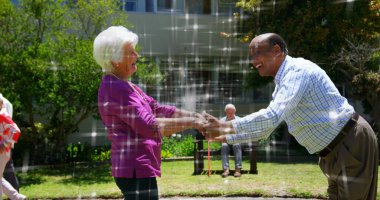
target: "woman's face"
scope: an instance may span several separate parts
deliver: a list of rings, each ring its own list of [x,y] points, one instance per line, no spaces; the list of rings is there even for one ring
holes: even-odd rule
[[[118,76],[121,78],[128,78],[135,73],[137,69],[136,62],[138,58],[138,55],[134,48],[132,44],[126,43],[125,45],[124,43],[121,59],[119,62],[115,63],[114,67]]]

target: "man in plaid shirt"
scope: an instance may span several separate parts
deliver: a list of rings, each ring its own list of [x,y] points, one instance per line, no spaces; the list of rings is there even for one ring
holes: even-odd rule
[[[378,160],[378,147],[376,135],[369,124],[355,112],[354,108],[349,104],[346,98],[340,95],[337,89],[324,70],[311,61],[300,58],[294,58],[288,55],[287,47],[282,37],[274,33],[267,33],[255,37],[251,42],[249,48],[252,64],[258,71],[261,76],[273,76],[276,86],[272,96],[272,100],[267,108],[251,114],[242,118],[226,122],[221,121],[210,115],[205,114],[210,124],[206,127],[205,135],[230,144],[261,140],[268,137],[283,120],[287,123],[289,131],[301,145],[305,147],[310,154],[316,154],[320,157],[319,164],[321,169],[328,179],[328,189],[329,199],[376,199]]]

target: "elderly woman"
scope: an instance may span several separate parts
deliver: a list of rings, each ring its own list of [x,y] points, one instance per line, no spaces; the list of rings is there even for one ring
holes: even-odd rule
[[[112,174],[125,199],[158,199],[158,191],[156,177],[161,175],[161,137],[190,128],[201,128],[204,118],[199,114],[179,109],[173,106],[165,106],[161,105],[151,97],[147,95],[137,86],[128,80],[137,70],[136,62],[138,57],[135,47],[138,41],[138,35],[121,26],[113,26],[101,32],[94,40],[94,57],[97,63],[101,66],[104,73],[98,92],[98,106],[101,118],[108,132],[108,138],[111,142],[111,152]]]

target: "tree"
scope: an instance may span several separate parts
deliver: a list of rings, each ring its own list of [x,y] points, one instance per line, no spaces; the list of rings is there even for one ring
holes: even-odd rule
[[[239,39],[244,42],[248,42],[256,35],[266,32],[276,32],[283,36],[288,45],[289,51],[292,56],[299,57],[304,57],[315,62],[325,70],[336,83],[344,83],[353,86],[354,98],[363,100],[372,118],[379,126],[380,122],[379,110],[379,81],[379,53],[380,7],[380,2],[377,0],[362,0],[350,2],[333,2],[326,0],[311,1],[309,0],[285,0],[281,1],[271,0],[240,0],[236,5],[245,9],[245,16],[236,15],[240,22],[240,33]],[[251,86],[264,83],[263,79],[256,79],[253,81],[247,80]],[[347,38],[353,38],[353,41],[347,40]]]
[[[373,46],[367,42],[357,40],[353,38],[351,39],[347,39],[347,46],[341,48],[341,51],[334,56],[336,66],[340,66],[337,70],[341,72],[342,75],[348,78],[352,78],[353,95],[356,99],[361,100],[366,113],[370,115],[374,122],[371,124],[379,130],[380,126],[380,70],[379,66],[380,62],[380,45]],[[344,65],[337,65],[342,64]]]
[[[31,154],[31,161],[35,163],[59,161],[62,159],[67,136],[77,131],[79,125],[83,120],[92,115],[97,115],[97,91],[102,75],[101,69],[95,62],[92,55],[92,48],[93,40],[98,33],[110,25],[122,25],[126,27],[132,27],[127,22],[127,15],[120,10],[120,1],[116,0],[97,1],[93,0],[74,0],[70,1],[58,0],[24,0],[15,5],[6,0],[0,0],[0,71],[1,75],[0,79],[1,85],[0,91],[14,103],[15,112],[15,119],[22,129],[22,136],[20,140],[24,149],[28,149]],[[158,68],[144,59],[139,64],[139,68],[146,71]],[[139,74],[137,78],[153,81],[162,78],[158,72],[153,78],[149,73]]]

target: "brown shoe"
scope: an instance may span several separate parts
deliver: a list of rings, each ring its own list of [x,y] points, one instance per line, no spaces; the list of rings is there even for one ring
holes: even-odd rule
[[[236,169],[234,175],[234,177],[240,177],[241,175],[241,169]]]
[[[224,178],[228,176],[229,174],[229,170],[227,169],[226,168],[222,174],[223,179]]]

